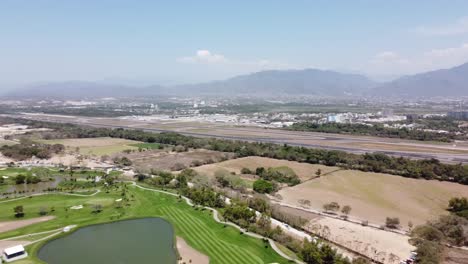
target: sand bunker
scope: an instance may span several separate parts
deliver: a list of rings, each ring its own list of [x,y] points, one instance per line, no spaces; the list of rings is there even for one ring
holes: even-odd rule
[[[185,240],[180,237],[177,237],[177,249],[180,255],[180,258],[178,263],[182,263],[203,264],[209,264],[209,258],[205,255],[199,252],[188,245],[185,241]]]

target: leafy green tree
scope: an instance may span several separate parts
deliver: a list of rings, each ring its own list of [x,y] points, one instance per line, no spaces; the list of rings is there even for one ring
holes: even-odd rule
[[[15,179],[15,183],[18,184],[22,184],[26,182],[26,176],[22,174],[20,174],[16,176]]]
[[[459,197],[454,197],[449,200],[449,205],[448,210],[452,212],[458,212],[466,210],[468,210],[468,200],[466,197],[462,197],[458,198]]]
[[[274,186],[272,182],[266,180],[260,179],[258,180],[256,180],[253,185],[253,190],[259,193],[270,193],[274,191]]]
[[[15,217],[19,218],[24,216],[24,209],[22,205],[19,205],[15,207],[14,208]]]
[[[321,252],[316,244],[307,240],[308,239],[304,239],[302,248],[299,253],[303,261],[308,264],[322,264]]]

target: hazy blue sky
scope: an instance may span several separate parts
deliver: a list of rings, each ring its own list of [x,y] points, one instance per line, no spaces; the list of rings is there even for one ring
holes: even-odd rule
[[[372,76],[393,76],[452,66],[468,61],[468,0],[437,1],[421,0],[318,1],[270,0],[228,1],[121,1],[84,1],[0,0],[0,83],[22,83],[42,81],[87,80],[175,83],[220,79],[238,74],[266,69],[307,68],[333,69],[354,72],[363,72]]]

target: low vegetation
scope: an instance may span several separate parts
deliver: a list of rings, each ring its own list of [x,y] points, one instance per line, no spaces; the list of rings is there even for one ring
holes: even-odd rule
[[[4,145],[0,147],[0,152],[5,156],[10,158],[14,160],[25,160],[34,157],[41,159],[46,159],[51,158],[53,154],[58,154],[63,152],[65,148],[63,144],[51,144],[53,145],[35,143],[29,140],[21,140],[20,144],[10,145]]]
[[[466,210],[466,198],[462,197],[463,198],[453,198],[450,200],[448,209],[453,214],[440,216],[437,220],[429,221],[425,225],[416,226],[411,233],[411,241],[417,248],[417,253],[418,263],[427,264],[434,264],[438,263],[442,260],[443,254],[446,245],[453,246],[468,246],[468,218],[457,216],[457,212],[464,211]]]

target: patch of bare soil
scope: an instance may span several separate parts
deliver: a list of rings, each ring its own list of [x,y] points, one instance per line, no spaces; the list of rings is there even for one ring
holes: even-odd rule
[[[24,220],[8,221],[4,222],[0,222],[0,233],[6,232],[12,230],[18,229],[19,228],[37,223],[48,221],[55,218],[55,216],[43,216],[45,217],[41,217]]]
[[[443,260],[442,261],[443,264],[457,264],[468,263],[468,250],[465,250],[453,248],[447,248],[445,252],[445,255]]]
[[[301,217],[301,218],[309,220],[309,221],[313,219],[319,218],[322,217],[314,213],[298,209],[286,206],[278,205],[274,205],[279,211],[287,215],[292,215]]]
[[[313,233],[317,234],[337,244],[342,245],[354,251],[386,264],[396,264],[403,260],[407,259],[415,249],[408,241],[409,237],[404,235],[364,226],[357,224],[332,218],[324,217],[317,217],[309,222],[305,228]]]
[[[209,264],[209,257],[199,252],[188,245],[185,240],[180,237],[177,237],[177,249],[179,253],[180,257],[180,258],[178,262],[180,264],[188,263],[197,264]]]

